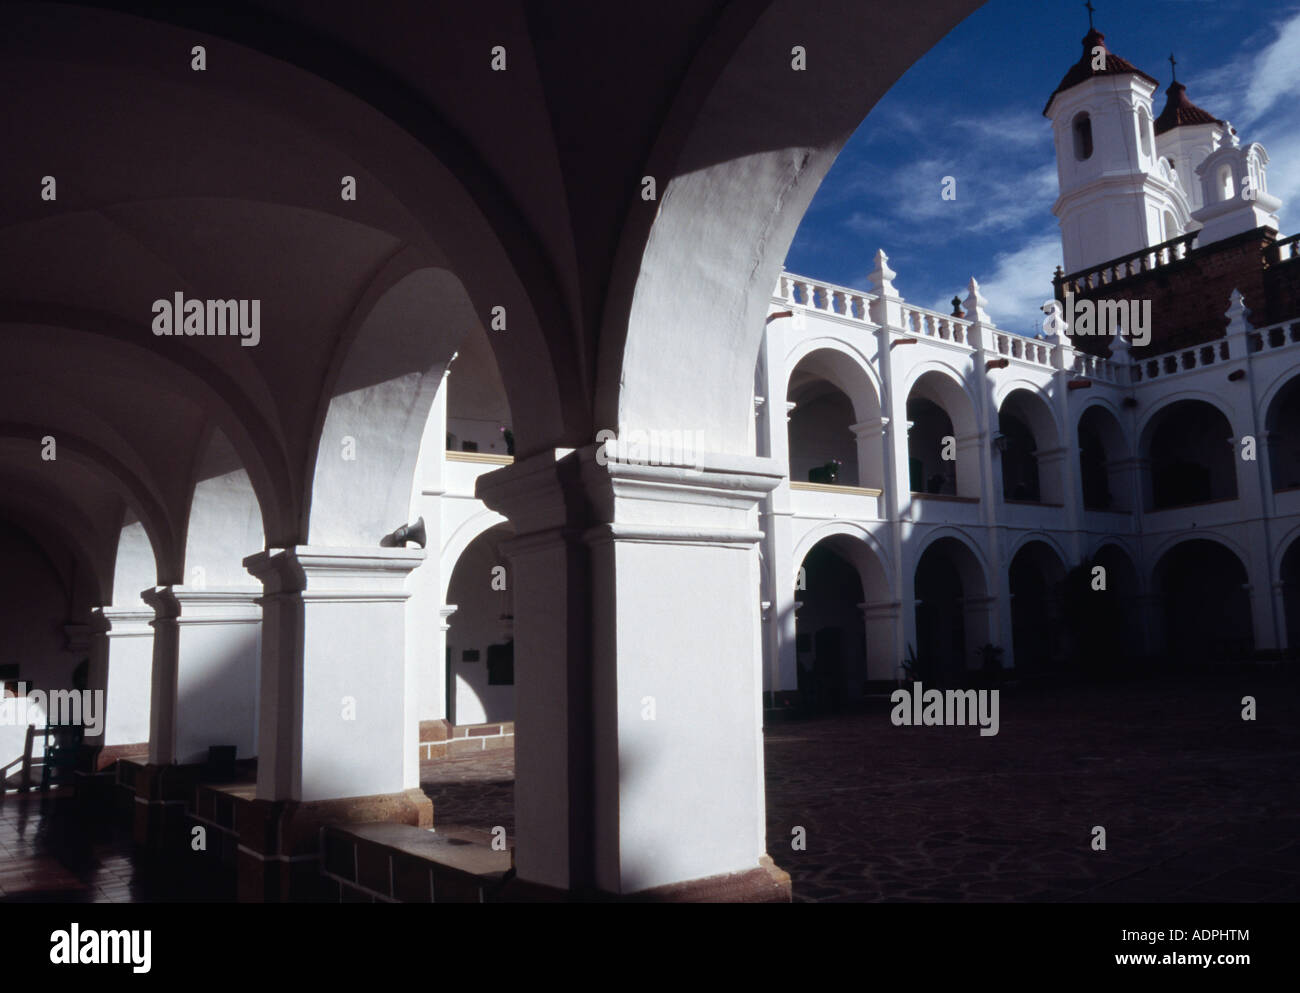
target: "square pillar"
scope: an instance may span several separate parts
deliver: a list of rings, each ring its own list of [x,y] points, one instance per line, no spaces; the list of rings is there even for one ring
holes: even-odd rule
[[[595,891],[621,898],[789,899],[788,878],[765,855],[758,504],[783,476],[771,459],[703,454],[700,467],[632,465],[604,459],[595,447],[533,457],[479,479],[479,498],[511,519],[518,536],[505,546],[515,576],[517,665],[516,864],[520,881],[551,891]]]
[[[320,899],[320,830],[327,823],[392,821],[427,828],[432,826],[432,803],[416,788],[406,788],[411,765],[419,762],[411,736],[409,698],[417,692],[405,638],[406,577],[425,558],[423,549],[302,547],[268,550],[244,559],[244,566],[263,583],[258,778],[255,799],[237,799],[235,821],[239,839],[238,888],[241,902]]]
[[[259,799],[312,801],[404,791],[407,754],[405,721],[408,676],[405,637],[406,576],[425,558],[423,549],[389,548],[337,548],[301,546],[262,552],[244,559],[244,566],[263,583],[262,679],[257,795]]]
[[[873,682],[895,682],[902,678],[902,661],[907,654],[903,639],[902,605],[900,601],[861,602],[858,606],[862,612],[865,626],[866,645],[867,679]]]
[[[177,763],[205,763],[210,745],[236,746],[237,759],[256,757],[261,635],[260,589],[253,587],[198,588],[174,586],[171,591],[178,604],[175,753]]]
[[[146,747],[150,737],[151,681],[153,648],[152,609],[141,606],[103,606],[95,612],[106,628],[104,656],[98,666],[92,656],[91,686],[105,689],[105,726],[102,740],[104,747],[97,762],[101,768],[113,762],[122,754]]]

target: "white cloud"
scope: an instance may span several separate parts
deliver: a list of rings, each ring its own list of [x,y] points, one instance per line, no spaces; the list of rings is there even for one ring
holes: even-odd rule
[[[1248,121],[1257,121],[1282,98],[1300,93],[1300,15],[1296,15],[1279,27],[1278,36],[1260,55],[1251,59],[1252,73],[1245,99],[1245,108]]]
[[[983,281],[978,273],[973,274],[980,282],[980,290],[986,301],[986,309],[998,328],[1023,333],[1032,333],[1043,318],[1042,305],[1052,298],[1052,276],[1062,259],[1059,233],[1054,232],[1036,237],[1014,251],[999,253],[994,259],[993,272]],[[950,300],[942,300],[931,308],[947,312]]]

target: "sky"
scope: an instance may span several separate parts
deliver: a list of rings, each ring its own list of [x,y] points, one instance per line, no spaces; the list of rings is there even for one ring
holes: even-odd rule
[[[1058,221],[1050,210],[1059,192],[1050,120],[1041,111],[1068,68],[1080,58],[1089,18],[1081,0],[989,0],[925,55],[884,96],[849,140],[812,202],[786,258],[787,271],[866,290],[877,249],[884,249],[897,276],[894,285],[907,301],[949,313],[954,293],[965,299],[969,278],[978,279],[991,316],[1002,329],[1033,334],[1042,320],[1041,305],[1052,296],[1051,277],[1062,259]],[[1259,141],[1269,153],[1268,189],[1284,201],[1280,215],[1282,235],[1300,233],[1300,0],[1094,0],[1095,22],[1110,50],[1161,82],[1152,104],[1155,116],[1164,108],[1173,53],[1192,102],[1236,127],[1243,144]],[[941,199],[944,176],[956,178],[956,200]]]

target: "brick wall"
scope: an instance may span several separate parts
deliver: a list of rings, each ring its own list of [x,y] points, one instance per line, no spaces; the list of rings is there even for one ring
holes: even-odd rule
[[[1258,328],[1285,320],[1300,312],[1300,259],[1272,262],[1276,232],[1263,228],[1192,250],[1184,259],[1076,294],[1076,299],[1152,300],[1152,338],[1147,349],[1134,349],[1135,358],[1222,338],[1228,323],[1225,315],[1233,289],[1243,293],[1252,323]],[[1094,354],[1107,354],[1110,336],[1080,336],[1072,339],[1076,347]]]
[[[421,721],[420,728],[419,759],[424,760],[442,758],[506,747],[514,747],[514,721],[469,725],[451,725],[446,720]]]

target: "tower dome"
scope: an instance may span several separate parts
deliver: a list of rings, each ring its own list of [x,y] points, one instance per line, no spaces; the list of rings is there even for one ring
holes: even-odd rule
[[[1093,26],[1084,38],[1082,58],[1067,70],[1043,111],[1053,122],[1060,194],[1052,210],[1060,221],[1065,269],[1071,273],[1154,246],[1187,232],[1192,210],[1170,164],[1159,154],[1151,105],[1159,82],[1107,48],[1104,34]]]

